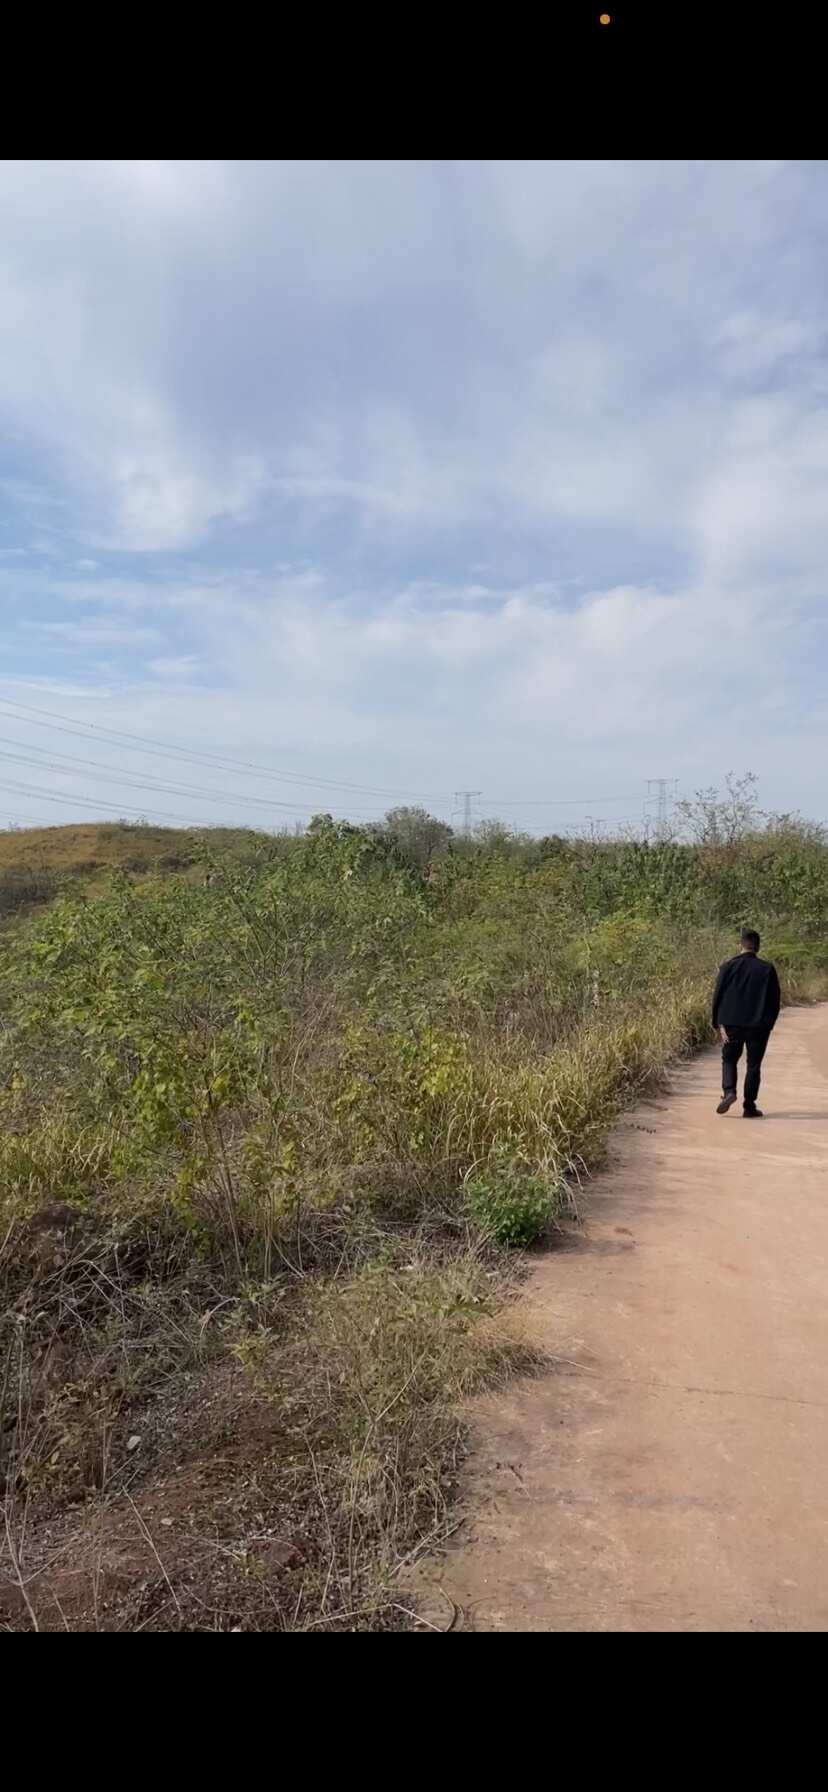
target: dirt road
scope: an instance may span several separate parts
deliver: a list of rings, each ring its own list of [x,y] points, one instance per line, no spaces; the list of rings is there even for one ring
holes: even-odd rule
[[[558,1362],[553,1372],[476,1405],[468,1520],[442,1568],[442,1586],[458,1606],[460,1628],[490,1631],[803,1631],[828,1629],[828,1007],[785,1011],[769,1048],[762,1088],[763,1121],[743,1122],[740,1106],[717,1117],[718,1063],[713,1051],[675,1073],[669,1097],[640,1106],[615,1131],[608,1168],[585,1193],[583,1233],[536,1261],[523,1304],[529,1331]]]

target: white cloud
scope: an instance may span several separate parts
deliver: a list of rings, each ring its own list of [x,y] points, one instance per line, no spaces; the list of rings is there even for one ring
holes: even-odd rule
[[[24,628],[72,647],[83,649],[95,646],[114,646],[124,649],[156,643],[161,639],[158,631],[151,627],[125,625],[119,617],[108,621],[85,619],[78,621],[30,621],[23,624]]]
[[[80,656],[88,675],[81,707],[132,717],[138,732],[170,733],[165,704],[175,690],[175,731],[262,757],[270,746],[363,783],[472,784],[529,796],[670,772],[704,783],[739,761],[761,770],[778,805],[825,805],[815,768],[826,724],[817,691],[826,657],[824,570],[828,548],[828,369],[824,315],[826,170],[820,163],[753,162],[164,163],[13,163],[0,168],[0,401],[10,447],[0,491],[13,530],[0,554],[3,618],[33,625],[5,631],[15,678],[73,688]],[[29,519],[30,553],[18,552],[20,518]]]
[[[147,671],[156,678],[173,682],[189,681],[202,670],[202,662],[194,655],[178,655],[180,656],[160,657],[147,661]]]

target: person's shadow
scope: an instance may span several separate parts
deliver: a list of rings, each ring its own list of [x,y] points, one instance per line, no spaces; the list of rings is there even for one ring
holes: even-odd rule
[[[771,1113],[765,1112],[764,1119],[784,1120],[828,1121],[828,1110],[824,1111],[775,1111]]]

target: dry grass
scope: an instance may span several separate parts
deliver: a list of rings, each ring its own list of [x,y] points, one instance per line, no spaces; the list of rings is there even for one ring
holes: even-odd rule
[[[126,859],[138,859],[150,866],[164,853],[188,855],[193,851],[194,831],[117,823],[90,823],[4,831],[0,833],[0,872],[36,867],[55,872],[71,873],[122,865]]]
[[[237,849],[253,837],[251,831],[231,828],[176,828],[117,821],[80,823],[37,828],[0,830],[0,876],[38,871],[59,876],[93,875],[108,870],[185,869],[196,861],[205,842],[215,854]]]
[[[469,1391],[530,1366],[532,1355],[497,1317],[504,1293],[504,1261],[469,1239],[377,1232],[355,1251],[350,1227],[335,1240],[328,1220],[327,1249],[339,1248],[339,1267],[327,1276],[285,1275],[268,1287],[229,1289],[162,1232],[141,1225],[121,1239],[71,1209],[54,1209],[9,1229],[0,1256],[4,1288],[4,1382],[0,1391],[4,1547],[0,1597],[0,1625],[9,1629],[400,1629],[416,1621],[400,1600],[398,1574],[449,1528],[448,1507],[462,1449],[458,1404]]]

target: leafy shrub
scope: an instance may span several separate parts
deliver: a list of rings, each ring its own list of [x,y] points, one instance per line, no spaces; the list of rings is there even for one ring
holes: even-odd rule
[[[445,850],[452,837],[452,828],[419,806],[399,806],[388,811],[383,825],[383,829],[400,854],[403,861],[423,872],[432,859]]]
[[[502,1156],[494,1158],[484,1170],[467,1180],[465,1190],[467,1211],[474,1222],[486,1235],[501,1244],[514,1247],[530,1245],[564,1204],[561,1184],[550,1183],[547,1177],[534,1175],[518,1163],[509,1161]]]

